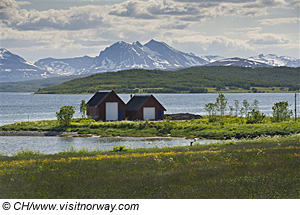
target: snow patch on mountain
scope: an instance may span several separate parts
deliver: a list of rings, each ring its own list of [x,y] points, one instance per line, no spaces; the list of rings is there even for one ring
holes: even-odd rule
[[[254,56],[247,58],[250,60],[256,61],[258,62],[267,64],[273,66],[281,66],[296,67],[300,67],[300,60],[298,59],[286,56],[278,56],[274,54],[270,54],[264,55],[265,54],[261,54],[259,55]]]
[[[6,49],[2,48],[0,48],[0,82],[9,81],[17,81],[26,80],[39,79],[48,77],[52,76],[52,74],[28,62],[24,59],[21,57],[17,55],[12,53]]]
[[[251,60],[236,57],[234,58],[229,58],[217,60],[209,64],[206,65],[209,66],[230,66],[247,67],[253,67],[251,68],[260,67],[271,67],[271,65],[266,64]]]
[[[88,57],[90,56],[85,56],[83,57],[70,58],[64,59],[60,59],[48,58],[42,59],[34,63],[34,65],[44,69],[53,74],[58,75],[62,75],[66,76],[71,75],[80,75],[86,73],[93,63],[95,59],[96,58]]]

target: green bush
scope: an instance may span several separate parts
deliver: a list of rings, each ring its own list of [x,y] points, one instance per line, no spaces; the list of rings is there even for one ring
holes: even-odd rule
[[[73,106],[64,106],[62,107],[61,107],[59,112],[56,112],[57,119],[62,126],[69,126],[74,114],[75,114],[75,107]]]
[[[116,146],[113,148],[114,149],[110,151],[113,152],[117,152],[128,151],[128,148],[127,150],[125,146]]]

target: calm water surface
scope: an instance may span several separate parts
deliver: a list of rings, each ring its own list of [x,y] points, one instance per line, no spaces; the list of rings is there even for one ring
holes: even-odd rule
[[[70,95],[48,94],[43,95],[30,93],[0,93],[0,125],[23,121],[31,121],[49,119],[56,119],[55,113],[64,105],[73,105],[76,109],[75,117],[80,117],[79,106],[82,99],[89,100],[93,95],[89,94],[83,95]],[[153,94],[164,106],[167,110],[167,113],[190,113],[204,115],[208,113],[204,109],[204,105],[210,102],[214,102],[218,94]],[[259,107],[261,111],[269,115],[272,115],[272,107],[275,102],[288,101],[291,106],[291,109],[294,110],[294,93],[264,93],[260,94],[246,93],[227,93],[225,95],[230,105],[234,106],[234,100],[239,100],[241,104],[243,99],[247,99],[251,105],[254,99],[259,100]],[[130,94],[121,94],[119,95],[126,104],[130,98]],[[300,103],[298,98],[298,111],[300,108]]]
[[[150,148],[157,147],[159,148],[177,146],[186,146],[190,144],[191,140],[187,139],[179,138],[132,138],[110,138],[88,137],[84,138],[76,137],[44,137],[12,136],[14,137],[6,136],[0,136],[0,153],[6,155],[11,155],[21,150],[37,150],[45,154],[52,154],[60,152],[67,151],[71,149],[86,149],[90,151],[95,150],[105,151],[112,150],[114,146],[124,146],[127,148],[135,149],[138,148]],[[217,142],[221,142],[216,140],[199,140],[198,143],[201,144],[207,144]]]

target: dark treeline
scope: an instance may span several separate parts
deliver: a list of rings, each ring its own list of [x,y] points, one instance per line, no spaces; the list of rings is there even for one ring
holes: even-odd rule
[[[179,93],[183,92],[192,93],[206,93],[208,87],[219,89],[228,86],[250,90],[251,87],[287,87],[294,90],[299,90],[299,80],[300,72],[299,68],[278,67],[270,68],[257,68],[233,67],[213,66],[215,67],[195,67],[173,71],[147,70],[137,69],[115,72],[111,72],[96,74],[83,78],[72,80],[56,86],[53,86],[38,90],[38,93],[93,93],[99,90],[114,90],[118,93],[136,93],[140,92],[149,93]]]

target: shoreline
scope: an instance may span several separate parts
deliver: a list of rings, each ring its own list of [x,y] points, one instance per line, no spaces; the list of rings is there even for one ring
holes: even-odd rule
[[[92,134],[79,134],[76,132],[59,132],[51,131],[47,132],[33,131],[0,131],[0,137],[5,136],[14,136],[33,137],[59,137],[74,137],[74,138],[78,137],[82,137],[86,138],[90,137],[105,138],[137,138],[156,139],[189,139],[186,137],[177,137],[167,136],[169,137],[163,136],[116,136],[103,136]]]
[[[0,136],[69,136],[78,135],[78,133],[76,132],[60,132],[50,131],[46,132],[34,131],[0,131]]]

